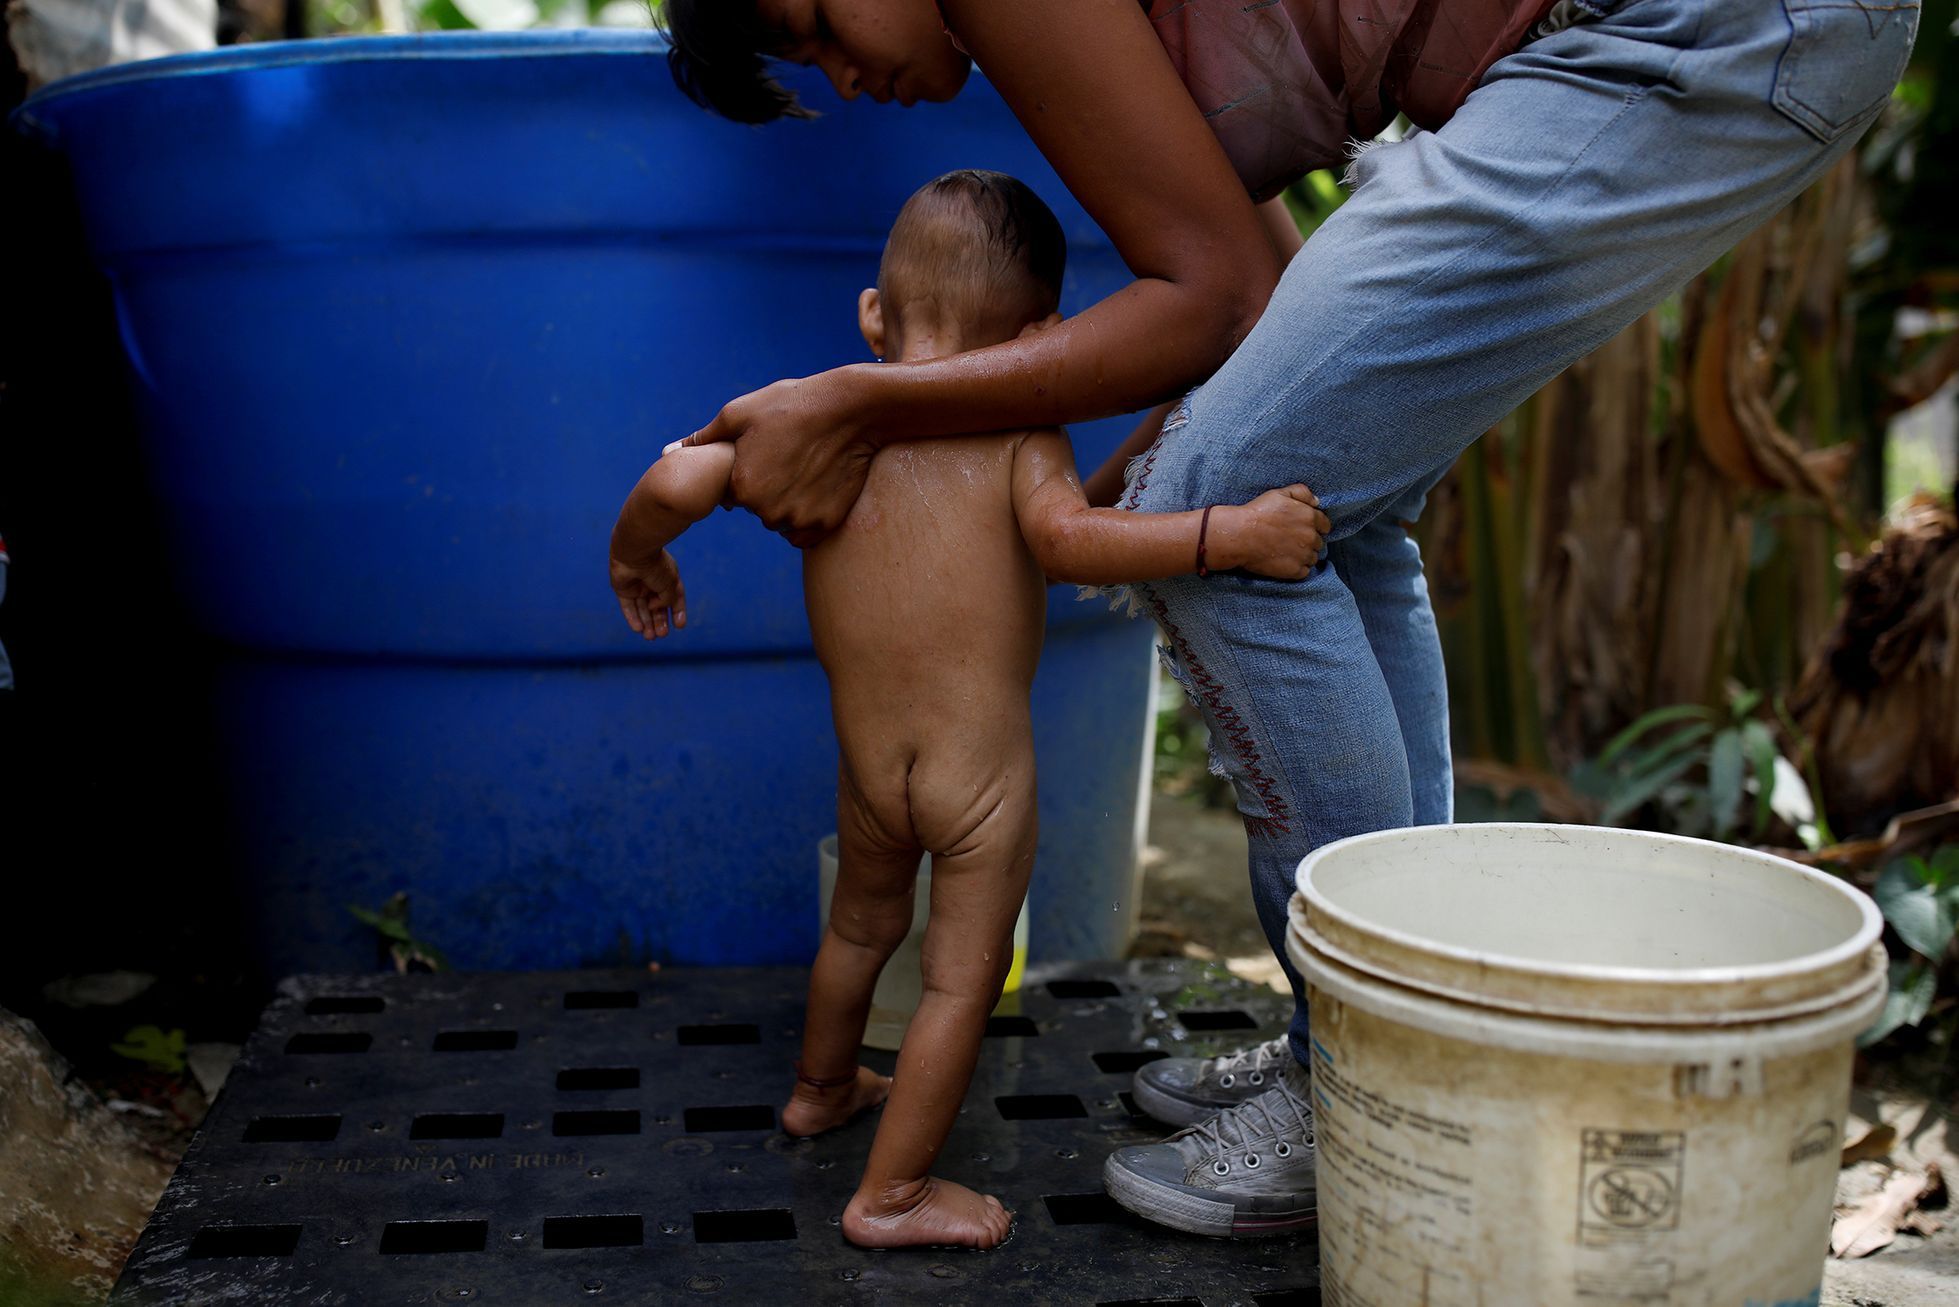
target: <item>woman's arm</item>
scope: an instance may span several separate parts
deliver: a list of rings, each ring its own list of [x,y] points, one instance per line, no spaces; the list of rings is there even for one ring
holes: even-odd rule
[[[1132,460],[1147,451],[1177,400],[1167,400],[1146,413],[1127,438],[1083,484],[1088,503],[1097,507],[1112,507],[1120,499],[1125,486],[1126,469]],[[1282,195],[1257,205],[1259,219],[1283,267],[1305,244],[1295,221]]]
[[[690,444],[742,437],[733,479],[734,496],[771,526],[805,542],[840,523],[861,486],[871,450],[887,440],[1060,424],[1134,411],[1176,395],[1213,371],[1257,321],[1281,268],[1258,215],[1135,0],[945,0],[944,13],[1066,185],[1113,241],[1137,280],[1056,328],[989,348],[925,362],[853,366],[771,386],[731,402]]]

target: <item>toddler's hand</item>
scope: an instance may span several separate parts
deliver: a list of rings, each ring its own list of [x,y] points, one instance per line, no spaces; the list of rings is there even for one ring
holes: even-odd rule
[[[1324,533],[1330,530],[1330,521],[1318,506],[1317,497],[1302,483],[1267,492],[1244,506],[1221,506],[1213,510],[1205,554],[1212,570],[1236,568],[1279,579],[1299,579],[1308,574],[1324,555]]]
[[[649,641],[664,637],[686,626],[684,587],[671,553],[663,550],[651,562],[627,563],[615,556],[610,559],[611,584],[616,593],[624,617],[633,630]]]

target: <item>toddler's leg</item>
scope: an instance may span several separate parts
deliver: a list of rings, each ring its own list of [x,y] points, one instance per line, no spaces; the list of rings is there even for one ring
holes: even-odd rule
[[[931,912],[922,955],[921,1000],[900,1050],[896,1077],[859,1190],[844,1213],[842,1230],[853,1243],[873,1247],[946,1244],[990,1248],[1003,1241],[1011,1227],[1011,1215],[996,1199],[929,1174],[964,1101],[986,1024],[1011,964],[1013,925],[1025,896],[1035,852],[1036,826],[1031,740],[994,803],[966,791],[966,801],[985,814],[961,839],[941,843],[923,819],[921,833],[927,843],[951,849],[933,856]],[[912,795],[915,812],[929,812],[915,769]]]
[[[840,783],[837,877],[823,939],[812,970],[798,1083],[781,1116],[784,1131],[802,1137],[825,1132],[886,1099],[891,1080],[857,1064],[874,986],[883,966],[911,929],[916,871],[923,851],[908,831],[896,836],[878,818],[845,767]]]

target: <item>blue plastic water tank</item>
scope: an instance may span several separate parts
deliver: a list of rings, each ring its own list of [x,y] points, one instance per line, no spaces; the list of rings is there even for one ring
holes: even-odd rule
[[[923,181],[954,166],[995,167],[1027,179],[1058,212],[1071,243],[1064,311],[1082,308],[1128,279],[1121,262],[979,76],[954,104],[905,110],[839,102],[815,74],[788,70],[821,119],[753,129],[716,120],[675,92],[656,36],[585,31],[351,39],[252,46],[115,67],[43,88],[16,118],[69,156],[92,248],[111,281],[179,586],[229,652],[222,695],[241,888],[274,972],[365,967],[373,940],[345,909],[409,890],[417,928],[464,967],[544,967],[645,957],[699,964],[802,962],[816,944],[817,840],[834,827],[835,747],[823,678],[810,650],[795,552],[745,514],[716,514],[680,544],[692,619],[684,635],[649,648],[624,628],[605,580],[605,540],[621,497],[663,443],[702,425],[723,400],[768,382],[864,358],[854,312],[898,205]],[[1150,669],[1146,629],[1056,591],[1036,699],[1043,833],[1032,895],[1035,958],[1112,956],[1126,940]],[[1080,461],[1092,468],[1127,428],[1121,420],[1075,431]]]

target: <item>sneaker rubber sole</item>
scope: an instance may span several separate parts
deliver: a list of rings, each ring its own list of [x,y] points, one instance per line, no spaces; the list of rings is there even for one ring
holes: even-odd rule
[[[1217,1238],[1247,1238],[1280,1235],[1317,1226],[1317,1201],[1299,1209],[1242,1213],[1229,1199],[1204,1196],[1204,1191],[1150,1180],[1123,1168],[1112,1155],[1105,1163],[1103,1175],[1106,1193],[1120,1206],[1146,1220],[1188,1233]]]

